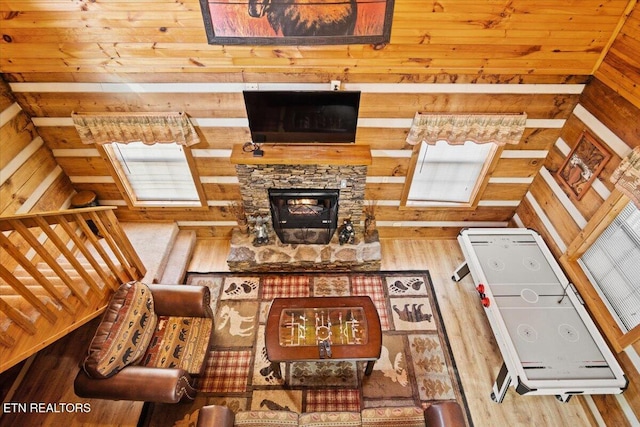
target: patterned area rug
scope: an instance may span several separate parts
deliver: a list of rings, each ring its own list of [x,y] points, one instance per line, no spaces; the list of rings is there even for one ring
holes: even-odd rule
[[[149,404],[144,425],[183,426],[193,425],[200,407],[214,403],[228,406],[235,411],[254,409],[286,409],[297,412],[330,411],[358,411],[365,407],[411,405],[440,400],[456,400],[466,408],[464,395],[442,322],[429,274],[426,270],[396,272],[312,274],[308,273],[257,274],[243,275],[228,273],[188,274],[187,284],[207,285],[212,291],[212,308],[215,314],[213,344],[204,377],[198,380],[199,395],[194,402],[173,405],[165,404]],[[278,297],[370,296],[377,308],[383,333],[381,357],[375,364],[371,376],[364,376],[364,363],[348,362],[320,362],[272,363],[267,359],[264,340],[266,319],[272,299]]]

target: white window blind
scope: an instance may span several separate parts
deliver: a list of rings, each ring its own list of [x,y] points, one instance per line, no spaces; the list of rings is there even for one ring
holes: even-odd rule
[[[640,323],[640,211],[630,202],[582,256],[578,261],[623,331],[629,331]]]
[[[135,142],[127,144],[112,143],[112,152],[119,163],[134,194],[136,201],[145,202],[199,202],[199,197],[182,145],[164,143],[160,144],[146,145],[141,142]]]
[[[495,143],[478,144],[468,141],[460,145],[451,145],[444,141],[439,141],[434,145],[422,143],[407,199],[407,206],[418,206],[430,202],[434,204],[451,204],[470,203],[478,186],[487,162],[495,151]]]

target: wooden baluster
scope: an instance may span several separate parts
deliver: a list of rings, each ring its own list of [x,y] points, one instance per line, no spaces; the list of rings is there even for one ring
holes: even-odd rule
[[[57,320],[57,315],[48,307],[24,285],[11,273],[4,266],[0,265],[0,276],[21,296],[35,308],[52,324]],[[0,232],[0,241],[4,236]],[[3,248],[4,246],[4,242],[2,242]]]
[[[122,267],[122,272],[128,276],[124,281],[134,280],[136,279],[127,260],[123,254],[122,249],[115,240],[117,233],[112,229],[106,227],[96,212],[87,212],[89,217],[97,227],[100,234],[108,245]]]
[[[100,222],[105,228],[109,234],[114,240],[115,245],[119,248],[126,260],[132,280],[138,280],[146,274],[146,269],[144,266],[135,249],[124,232],[113,211],[103,211],[99,212],[93,212],[92,215],[96,215],[100,218]]]
[[[110,270],[116,274],[122,283],[128,282],[128,277],[125,272],[124,272],[116,266],[111,258],[87,224],[83,214],[81,213],[74,213],[73,217],[89,241],[98,253]]]
[[[2,345],[6,347],[13,347],[15,344],[15,339],[10,336],[6,333],[1,331],[0,336],[0,345]]]
[[[4,312],[12,321],[23,329],[32,336],[37,332],[35,326],[30,319],[21,312],[17,310],[10,306],[7,302],[0,298],[0,311]]]
[[[57,260],[53,257],[31,232],[29,229],[18,220],[9,220],[9,222],[14,228],[32,247],[38,254],[49,266],[71,291],[73,295],[77,297],[84,305],[88,305],[88,299],[80,287],[73,280],[59,264]],[[62,294],[58,294],[61,298],[66,300]],[[75,311],[69,303],[68,308]]]
[[[97,273],[106,285],[115,290],[119,286],[119,282],[115,277],[115,272],[113,275],[109,275],[96,259],[86,246],[84,240],[76,234],[75,230],[67,220],[65,216],[59,216],[59,224],[71,238],[74,242],[76,247],[82,254],[87,261]],[[104,293],[99,288],[97,292]]]
[[[91,289],[97,292],[101,292],[99,286],[90,274],[86,270],[69,249],[59,236],[54,231],[48,223],[41,217],[33,218],[36,222],[58,249],[61,253],[69,262]],[[56,223],[60,223],[58,216],[52,216]]]

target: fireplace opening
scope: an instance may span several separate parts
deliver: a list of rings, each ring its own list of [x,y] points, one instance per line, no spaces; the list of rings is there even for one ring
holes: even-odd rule
[[[269,200],[273,226],[276,233],[282,243],[295,244],[325,244],[329,243],[337,227],[339,190],[335,189],[269,189]]]

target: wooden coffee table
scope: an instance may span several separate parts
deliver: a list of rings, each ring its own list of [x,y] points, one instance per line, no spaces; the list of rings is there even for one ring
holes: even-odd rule
[[[382,336],[379,315],[370,297],[366,296],[342,297],[276,298],[271,305],[266,324],[265,344],[268,359],[273,362],[314,361],[367,361],[365,375],[371,375],[375,361],[379,359],[381,351]]]

